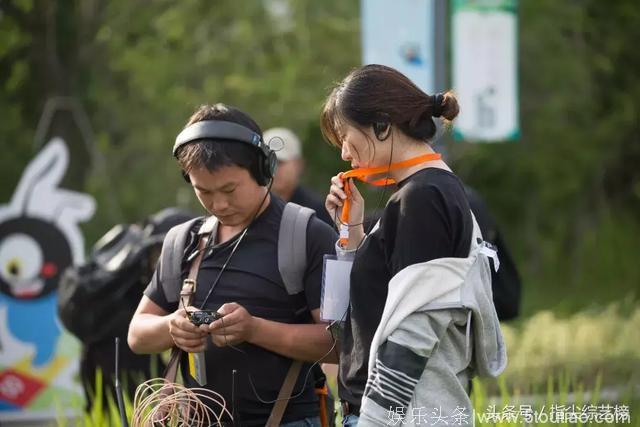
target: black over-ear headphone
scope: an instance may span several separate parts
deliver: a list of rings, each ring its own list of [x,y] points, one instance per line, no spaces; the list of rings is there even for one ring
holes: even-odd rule
[[[247,127],[233,122],[212,120],[203,120],[195,123],[182,130],[176,138],[173,148],[173,156],[177,158],[177,155],[180,149],[187,144],[202,140],[230,140],[248,144],[258,149],[260,155],[258,161],[258,185],[265,186],[274,177],[277,166],[277,158],[275,153],[262,139],[260,135]],[[188,175],[184,174],[186,181],[190,181]]]

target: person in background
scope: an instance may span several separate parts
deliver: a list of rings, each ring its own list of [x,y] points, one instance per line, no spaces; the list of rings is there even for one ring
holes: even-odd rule
[[[303,159],[301,142],[294,132],[289,129],[281,127],[268,129],[264,134],[264,139],[266,143],[272,145],[278,159],[278,166],[274,180],[272,191],[278,196],[286,202],[292,202],[302,206],[310,208],[316,211],[317,217],[333,227],[333,221],[329,216],[324,206],[322,199],[314,192],[300,183],[301,176],[304,170],[304,159]]]
[[[517,268],[504,239],[493,216],[481,196],[467,184],[463,186],[472,211],[475,216],[481,230],[484,239],[496,247],[500,263],[500,267],[497,272],[491,268],[493,300],[498,317],[501,321],[511,320],[517,318],[520,312],[521,292],[521,280]]]

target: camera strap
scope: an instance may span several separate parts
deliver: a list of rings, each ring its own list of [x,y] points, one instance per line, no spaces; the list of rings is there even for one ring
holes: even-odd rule
[[[198,245],[198,251],[196,257],[192,262],[188,276],[184,281],[180,297],[185,308],[189,307],[193,301],[197,285],[197,276],[201,262],[204,256],[207,238],[210,235],[199,233],[200,239]],[[204,351],[196,353],[188,352],[188,368],[190,374],[200,386],[206,385],[206,368]]]
[[[203,249],[208,236],[207,234],[199,235],[199,250],[196,257],[191,264],[187,279],[184,280],[182,288],[180,292],[180,296],[182,303],[185,308],[190,306],[196,290],[196,283],[197,276],[204,252]],[[170,358],[164,373],[164,378],[168,381],[172,383],[176,381],[179,362],[181,358],[182,350],[175,346],[172,349]]]

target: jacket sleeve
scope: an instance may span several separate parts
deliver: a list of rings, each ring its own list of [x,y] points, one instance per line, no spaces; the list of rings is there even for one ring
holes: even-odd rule
[[[376,350],[375,365],[370,369],[360,414],[362,425],[376,425],[385,426],[404,414],[415,393],[415,389],[424,371],[431,354],[437,349],[440,339],[446,328],[446,319],[451,317],[445,312],[415,312],[405,318],[402,322]]]

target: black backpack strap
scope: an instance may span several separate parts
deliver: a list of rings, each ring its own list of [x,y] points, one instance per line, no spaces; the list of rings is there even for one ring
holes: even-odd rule
[[[202,216],[175,226],[169,230],[164,240],[157,271],[156,273],[161,284],[167,302],[172,303],[178,302],[180,293],[182,273],[182,261],[186,244],[190,235],[190,231],[196,222],[202,220]]]

